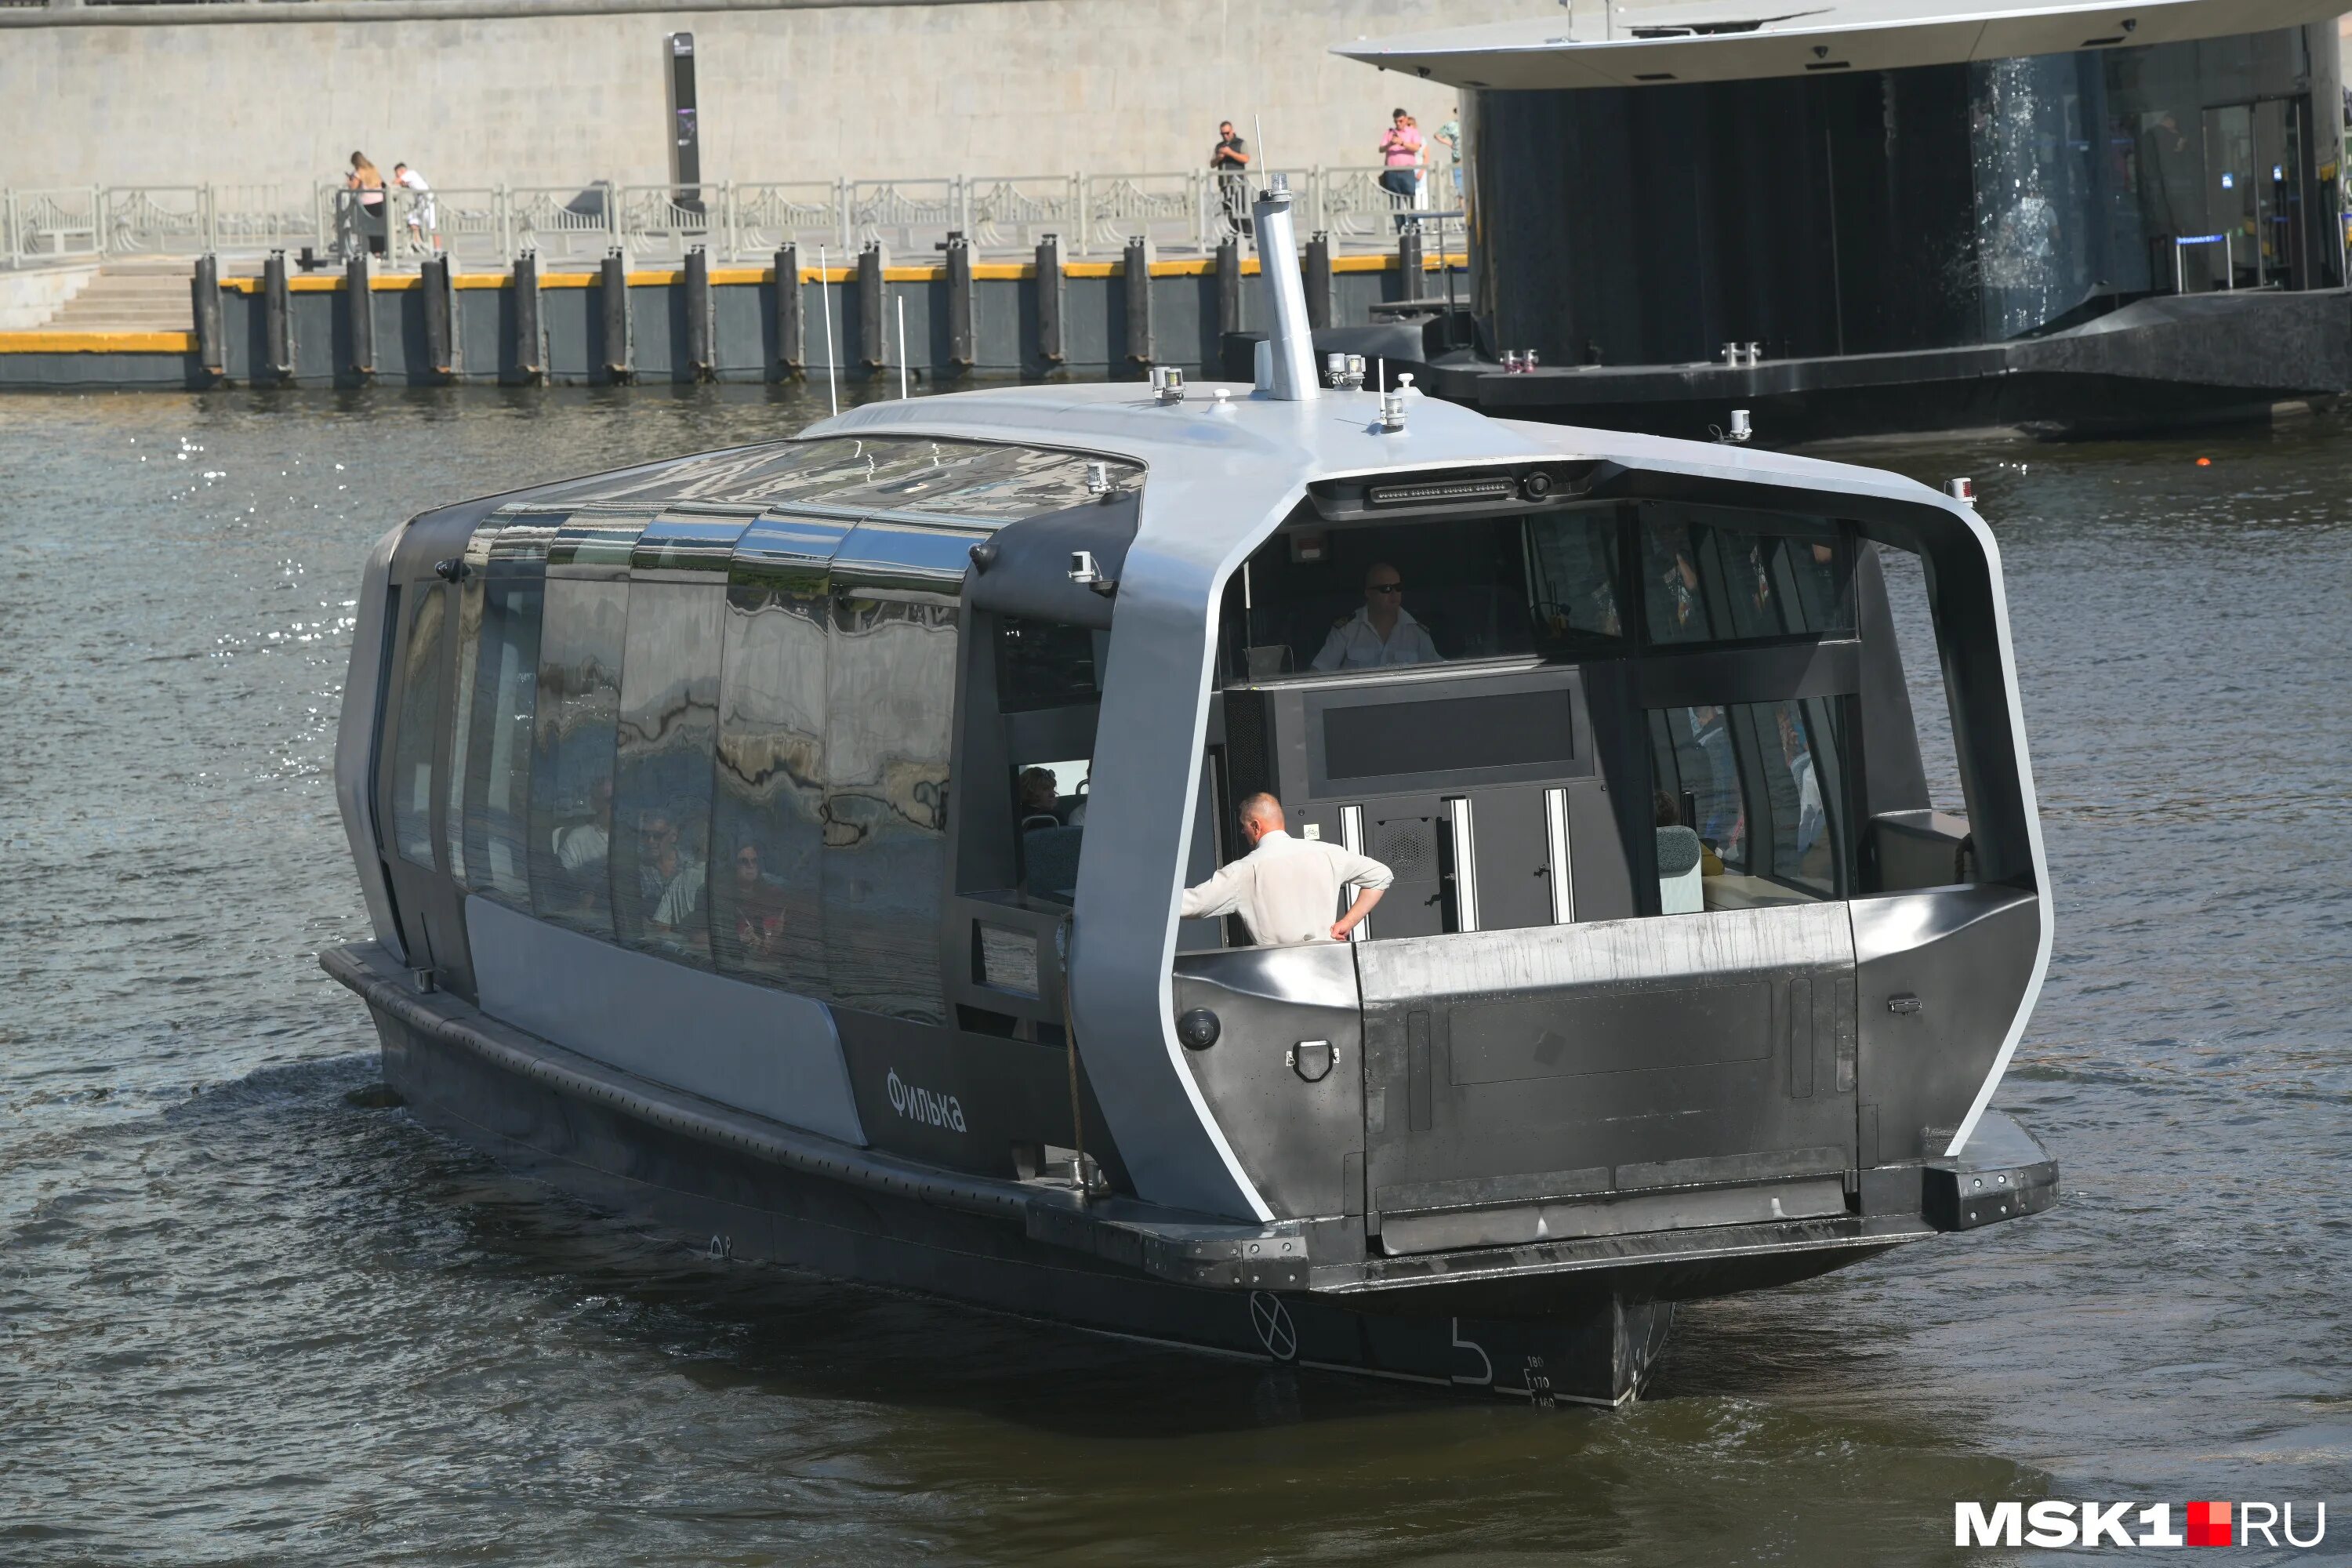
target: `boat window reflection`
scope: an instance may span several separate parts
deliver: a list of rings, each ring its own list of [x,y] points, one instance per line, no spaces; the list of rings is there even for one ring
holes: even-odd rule
[[[539,917],[610,940],[614,931],[609,874],[615,731],[629,594],[627,582],[549,579],[546,589],[530,784],[531,812],[530,875],[533,910]]]
[[[1005,712],[1028,711],[1090,701],[1098,698],[1105,669],[1109,633],[1076,626],[1005,616],[999,621],[999,709]]]
[[[394,744],[392,826],[396,852],[403,860],[429,869],[435,865],[431,824],[435,752],[437,740],[441,668],[441,630],[447,593],[439,582],[428,582],[413,586],[414,606],[402,672],[401,704]]]
[[[836,595],[828,662],[823,868],[824,932],[831,998],[845,1005],[922,1022],[944,1022],[945,1009],[938,936],[945,868],[945,824],[955,684],[958,613],[952,601],[919,593],[888,596],[851,587]]]
[[[1846,735],[1845,700],[1831,698],[1729,705],[1698,705],[1654,710],[1648,715],[1655,795],[1661,911],[1667,913],[1764,907],[1848,896],[1848,838],[1844,794]]]
[[[822,567],[740,567],[729,591],[718,733],[713,845],[720,874],[711,880],[712,946],[720,971],[771,981],[803,994],[825,994],[826,978],[819,887],[824,786],[824,747],[829,600]]]
[[[534,577],[500,576],[485,584],[465,785],[464,847],[474,889],[522,908],[529,908],[529,769],[537,682],[541,600],[541,584]]]
[[[1747,521],[1742,514],[1678,507],[1644,506],[1640,528],[1643,598],[1649,638],[1654,644],[1680,644],[1853,631],[1853,621],[1846,563],[1834,525],[1774,518],[1769,526]]]
[[[710,965],[707,895],[712,774],[724,604],[723,584],[632,583],[616,743],[612,881],[616,935],[626,944],[704,967]]]
[[[468,772],[469,746],[472,736],[476,678],[484,597],[484,584],[478,565],[455,588],[458,608],[454,648],[455,674],[451,687],[453,707],[444,828],[446,840],[446,869],[461,885],[468,882],[464,839],[464,789]],[[468,558],[477,553],[469,545]]]

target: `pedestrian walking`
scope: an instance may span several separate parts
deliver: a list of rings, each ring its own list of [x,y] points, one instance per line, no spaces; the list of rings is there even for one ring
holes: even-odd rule
[[[1234,123],[1229,121],[1220,122],[1219,139],[1213,149],[1210,165],[1216,180],[1228,232],[1244,238],[1251,237],[1246,174],[1251,159],[1246,144],[1235,132]]]
[[[1416,170],[1422,160],[1423,141],[1407,110],[1401,107],[1392,110],[1391,123],[1381,141],[1380,151],[1384,166],[1380,184],[1391,195],[1397,229],[1401,232],[1409,221],[1416,188]]]

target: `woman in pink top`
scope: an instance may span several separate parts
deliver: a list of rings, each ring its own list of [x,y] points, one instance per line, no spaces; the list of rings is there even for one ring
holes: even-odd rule
[[[1418,169],[1423,158],[1423,140],[1406,110],[1401,107],[1392,110],[1391,124],[1382,138],[1380,149],[1385,167],[1380,184],[1391,195],[1398,216],[1395,222],[1401,231],[1413,205]]]

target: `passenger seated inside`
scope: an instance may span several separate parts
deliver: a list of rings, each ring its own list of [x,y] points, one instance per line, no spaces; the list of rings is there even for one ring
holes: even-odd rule
[[[694,921],[700,910],[707,873],[702,861],[686,859],[679,852],[680,835],[677,826],[667,816],[657,813],[646,816],[640,828],[639,895],[641,914],[652,933],[667,935]]]
[[[774,955],[784,920],[783,891],[780,884],[763,873],[761,851],[756,842],[747,840],[738,845],[735,854],[735,876],[732,889],[736,947],[744,957],[757,959]]]
[[[1041,828],[1060,826],[1058,786],[1055,773],[1044,766],[1032,766],[1022,770],[1018,779],[1018,808],[1021,827],[1024,832]]]
[[[603,880],[610,847],[609,823],[614,788],[610,775],[598,778],[591,790],[586,819],[562,825],[553,830],[551,846],[564,874],[576,886]]]
[[[1021,834],[1022,886],[1028,895],[1056,902],[1073,902],[1083,833],[1088,764],[1084,758],[1024,766],[1016,777],[1016,808]],[[1074,793],[1062,794],[1066,780]]]
[[[1313,669],[1326,671],[1441,662],[1441,658],[1426,629],[1402,606],[1403,583],[1397,567],[1381,561],[1367,568],[1363,591],[1365,603],[1352,616],[1337,622],[1312,663]]]
[[[1185,920],[1240,914],[1258,946],[1346,942],[1394,879],[1388,866],[1337,845],[1289,837],[1282,807],[1272,795],[1261,793],[1244,799],[1238,810],[1240,832],[1252,849],[1183,895],[1181,913]],[[1339,912],[1341,890],[1352,882],[1360,890],[1344,913]]]

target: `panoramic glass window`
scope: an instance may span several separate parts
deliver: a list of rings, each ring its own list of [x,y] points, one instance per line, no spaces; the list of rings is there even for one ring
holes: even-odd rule
[[[615,733],[629,595],[627,582],[551,579],[547,581],[530,773],[530,878],[533,910],[540,917],[609,940],[614,934],[609,871]]]
[[[429,868],[436,864],[431,825],[434,766],[440,695],[441,630],[448,593],[436,581],[412,586],[413,608],[402,674],[402,699],[394,745],[392,822],[396,854],[409,863]]]
[[[819,880],[824,834],[825,693],[830,604],[822,560],[802,565],[738,565],[729,591],[718,730],[712,853],[723,872],[711,886],[713,950],[720,971],[771,981],[806,994],[824,994],[826,984]]]
[[[830,996],[845,1005],[925,1022],[942,1022],[944,1005],[938,932],[945,872],[945,829],[957,645],[956,606],[942,597],[913,594],[899,597],[856,588],[836,595],[826,690],[826,790],[823,864],[824,931]]]
[[[1844,776],[1845,724],[1842,699],[1818,699],[1736,705],[1676,707],[1649,711],[1662,910],[1666,913],[1760,907],[1846,896]]]
[[[541,584],[536,578],[494,577],[485,585],[480,648],[477,657],[465,791],[464,847],[473,889],[521,908],[530,907],[529,844],[529,781],[532,722],[537,690]]]
[[[1662,505],[1641,508],[1640,569],[1648,638],[1657,645],[1853,632],[1853,614],[1849,584],[1850,566],[1834,525],[1801,520]]]
[[[1228,587],[1220,636],[1221,672],[1230,682],[1513,656],[1606,650],[1621,644],[1623,630],[1617,593],[1618,510],[1607,507],[1539,515],[1286,531],[1258,551]]]
[[[723,584],[632,583],[616,737],[612,877],[615,934],[624,943],[702,967],[710,965],[707,887],[713,763],[725,600]]]
[[[1014,794],[1023,893],[1050,901],[1066,903],[1073,901],[1087,804],[1090,760],[1081,759],[1023,763],[1015,769]]]

